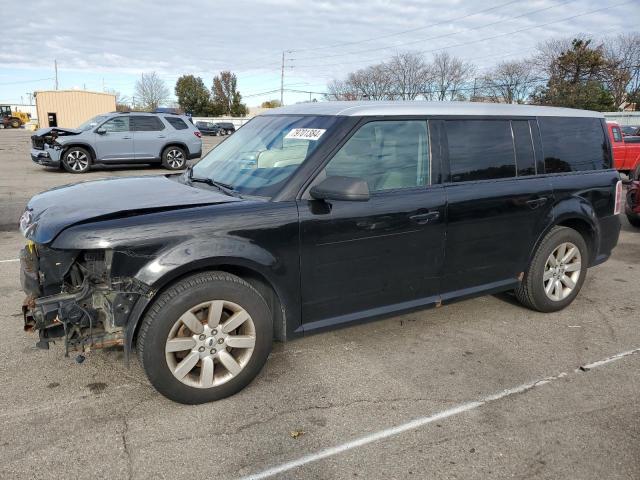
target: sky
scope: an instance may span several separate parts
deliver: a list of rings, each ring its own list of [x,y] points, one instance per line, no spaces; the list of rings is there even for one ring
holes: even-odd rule
[[[328,81],[343,78],[349,72],[387,59],[397,52],[408,51],[423,52],[427,58],[444,50],[478,66],[478,75],[500,61],[520,59],[532,55],[538,43],[547,39],[583,35],[598,38],[640,30],[640,0],[398,0],[285,0],[235,1],[201,0],[190,2],[173,0],[92,2],[84,0],[39,0],[15,1],[3,0],[2,5],[3,41],[0,45],[0,103],[26,103],[31,91],[54,89],[54,59],[58,64],[59,89],[115,90],[131,98],[139,75],[155,71],[165,82],[172,93],[178,76],[192,74],[202,77],[207,86],[211,86],[213,77],[222,70],[230,70],[238,75],[238,86],[246,104],[255,106],[266,100],[279,98],[282,55],[285,51],[284,85],[287,90],[284,95],[285,105],[314,98],[322,100]]]

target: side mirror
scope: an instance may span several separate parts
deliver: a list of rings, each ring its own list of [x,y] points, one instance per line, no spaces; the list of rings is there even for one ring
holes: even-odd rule
[[[96,131],[97,134],[103,135],[107,133],[107,131],[103,128],[98,128]]]
[[[330,176],[310,189],[310,194],[314,199],[323,200],[360,201],[368,201],[370,197],[368,185],[366,181],[360,178],[339,176]]]

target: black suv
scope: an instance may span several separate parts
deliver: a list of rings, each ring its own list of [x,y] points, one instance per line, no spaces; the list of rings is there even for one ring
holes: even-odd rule
[[[21,255],[23,288],[28,295],[24,309],[25,328],[39,330],[39,346],[46,348],[52,340],[62,340],[67,348],[93,348],[121,344],[127,355],[134,347],[151,382],[159,392],[178,402],[197,403],[219,399],[239,391],[255,377],[267,359],[273,339],[283,340],[333,327],[447,303],[487,293],[510,291],[525,306],[545,313],[569,306],[579,292],[589,267],[605,261],[617,243],[620,227],[621,189],[602,115],[587,111],[512,105],[414,102],[326,103],[287,106],[254,118],[184,174],[95,181],[59,188],[34,196],[23,214],[20,226],[29,243]]]

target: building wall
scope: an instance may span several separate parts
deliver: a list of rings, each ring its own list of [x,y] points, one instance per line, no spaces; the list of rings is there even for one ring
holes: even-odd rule
[[[76,128],[87,120],[99,114],[115,111],[116,107],[115,96],[107,93],[72,90],[65,91],[60,90],[58,91],[42,91],[36,92],[36,101],[37,113],[40,128],[49,127],[48,113],[56,113],[57,119],[57,126],[68,128]]]
[[[604,115],[607,121],[616,122],[621,125],[634,125],[632,126],[640,125],[640,111],[638,112],[605,112]]]

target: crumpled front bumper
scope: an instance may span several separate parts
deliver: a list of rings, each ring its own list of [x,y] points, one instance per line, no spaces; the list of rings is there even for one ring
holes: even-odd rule
[[[31,151],[31,158],[34,163],[45,166],[59,167],[60,163],[61,152],[61,148],[55,147],[50,147],[46,144],[43,150],[32,148]]]

